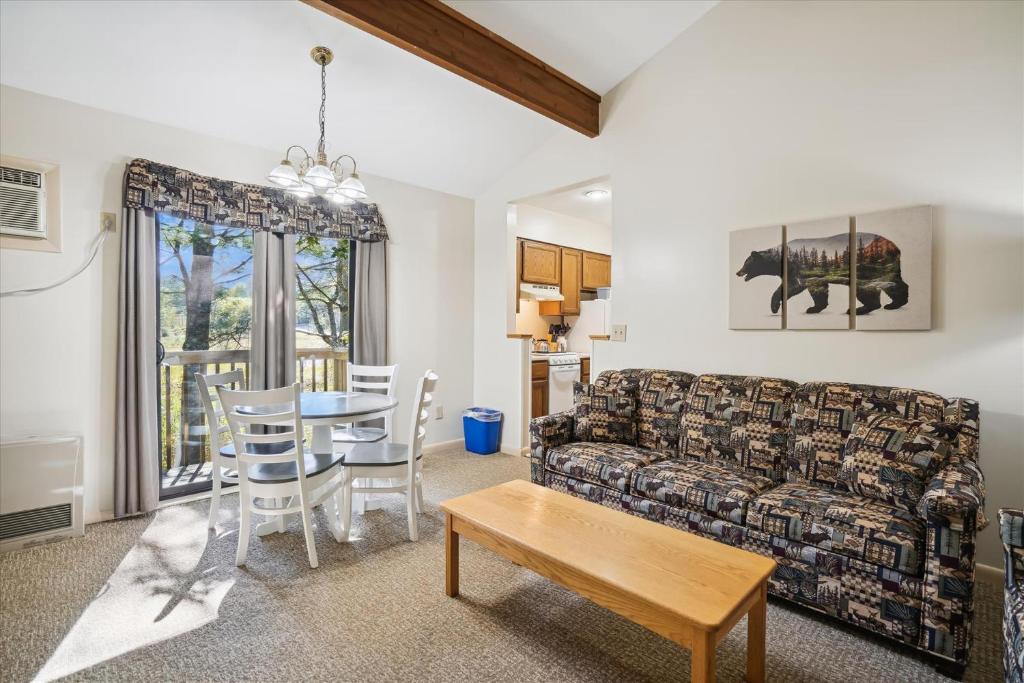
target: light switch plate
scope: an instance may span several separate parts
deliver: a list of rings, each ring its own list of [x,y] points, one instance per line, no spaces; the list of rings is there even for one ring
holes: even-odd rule
[[[620,342],[626,342],[626,324],[613,324],[611,327],[611,332],[610,337],[611,341]]]
[[[444,418],[444,409],[443,405],[438,405],[435,409],[435,420],[440,420]]]

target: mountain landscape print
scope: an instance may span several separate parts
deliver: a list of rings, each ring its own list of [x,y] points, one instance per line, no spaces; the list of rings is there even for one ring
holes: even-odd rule
[[[850,291],[852,264],[850,220],[846,217],[790,224],[786,229],[786,275],[787,329],[850,329]]]

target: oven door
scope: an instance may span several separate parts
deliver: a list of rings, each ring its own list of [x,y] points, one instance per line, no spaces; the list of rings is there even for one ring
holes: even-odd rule
[[[577,363],[566,365],[550,365],[549,370],[549,387],[548,408],[549,414],[565,411],[573,407],[574,383],[580,381],[581,365]]]

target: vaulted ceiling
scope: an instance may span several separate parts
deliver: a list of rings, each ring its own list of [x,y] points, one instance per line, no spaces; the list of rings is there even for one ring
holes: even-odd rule
[[[154,0],[144,2],[98,1],[5,0],[0,3],[0,83],[91,106],[247,144],[283,151],[289,144],[315,145],[320,73],[307,52],[320,43],[334,49],[336,59],[328,69],[327,136],[333,154],[352,153],[366,172],[472,198],[488,187],[502,172],[543,143],[560,125],[521,106],[294,0],[244,0],[233,2]],[[599,93],[606,92],[702,15],[714,1],[654,2],[602,2],[453,0],[448,4]]]

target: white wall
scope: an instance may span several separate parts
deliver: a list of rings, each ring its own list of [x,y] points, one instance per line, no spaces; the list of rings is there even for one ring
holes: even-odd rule
[[[640,366],[772,375],[801,381],[823,379],[898,385],[975,398],[982,406],[982,465],[987,475],[989,516],[1001,506],[1024,504],[1024,178],[1022,4],[977,2],[852,3],[830,2],[722,2],[605,98],[602,136],[592,141],[564,132],[512,170],[477,202],[476,401],[496,400],[521,390],[518,366],[498,374],[493,354],[482,359],[483,350],[514,344],[503,339],[509,321],[497,314],[508,273],[495,272],[494,263],[509,262],[509,244],[489,232],[505,220],[502,201],[604,174],[614,181],[613,233],[616,322],[629,324],[626,344],[601,344],[594,368]],[[909,206],[935,205],[934,329],[926,332],[731,331],[727,329],[729,229]],[[1002,566],[994,524],[981,534],[979,561]]]
[[[610,254],[612,247],[612,233],[611,226],[598,223],[524,203],[514,204],[515,211],[509,211],[509,220],[508,229],[515,236],[599,253]]]
[[[0,303],[0,432],[13,434],[65,431],[81,433],[85,440],[86,519],[91,522],[111,514],[113,506],[113,418],[118,255],[117,239],[108,241],[98,262],[67,286],[32,297],[3,299]],[[120,213],[123,169],[129,158],[143,157],[223,178],[262,184],[265,171],[279,160],[280,152],[235,144],[2,86],[0,93],[0,148],[5,154],[60,163],[63,179],[64,251],[60,254],[0,251],[0,288],[5,290],[51,282],[81,262],[86,245],[98,231],[100,210]],[[407,396],[413,389],[416,375],[431,366],[441,374],[437,400],[447,408],[445,420],[431,423],[427,441],[451,440],[461,435],[460,409],[471,402],[472,311],[473,205],[469,200],[371,176],[363,176],[369,192],[379,204],[393,240],[389,248],[391,347],[393,359],[403,365],[398,391]],[[395,424],[404,431],[409,421],[409,405],[401,405]]]

